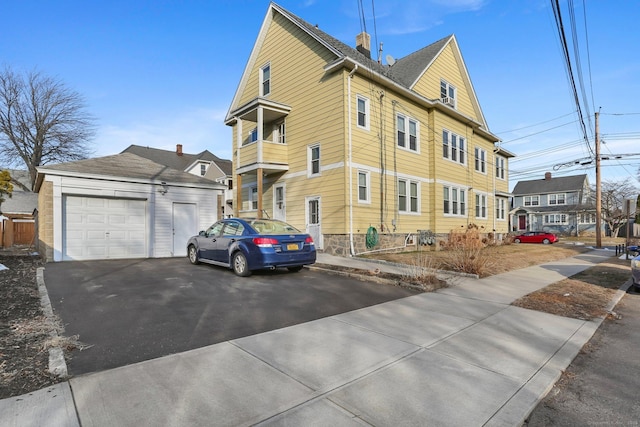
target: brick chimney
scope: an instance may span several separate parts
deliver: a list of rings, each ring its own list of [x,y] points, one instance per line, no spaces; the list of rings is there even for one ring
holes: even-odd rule
[[[183,154],[182,147],[183,149],[182,144],[177,144],[176,147],[176,153],[178,156],[182,156]]]
[[[545,180],[549,180],[553,177],[552,176],[551,172],[546,172],[545,175]]]
[[[356,36],[356,49],[370,59],[371,58],[370,43],[370,36],[367,32],[362,32]]]

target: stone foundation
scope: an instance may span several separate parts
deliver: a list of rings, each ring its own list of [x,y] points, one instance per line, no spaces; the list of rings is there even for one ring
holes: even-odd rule
[[[374,252],[390,252],[388,253],[414,251],[418,250],[419,233],[411,233],[407,240],[407,233],[382,233],[378,235],[378,243],[372,248],[366,248],[366,234],[353,234],[354,249],[356,254],[360,254]],[[323,239],[324,247],[323,252],[328,254],[347,257],[351,255],[349,238],[349,234],[324,234]],[[432,245],[421,245],[419,250],[440,250],[445,246],[449,239],[449,233],[433,234]],[[482,236],[495,244],[501,244],[506,234],[500,233],[494,235],[488,233]]]

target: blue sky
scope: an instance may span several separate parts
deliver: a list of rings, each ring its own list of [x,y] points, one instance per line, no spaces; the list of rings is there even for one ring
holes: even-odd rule
[[[222,124],[270,2],[242,0],[193,1],[129,0],[91,1],[69,0],[4,0],[2,6],[3,24],[0,28],[0,66],[9,65],[17,71],[36,69],[59,78],[85,97],[89,112],[97,118],[95,156],[115,154],[132,144],[173,150],[179,142],[187,153],[196,153],[206,149],[221,157],[231,159],[231,130]],[[503,140],[502,146],[520,157],[511,161],[511,188],[517,180],[542,178],[547,170],[558,176],[588,172],[591,183],[595,183],[594,165],[578,167],[556,167],[591,156],[583,140],[549,0],[494,1],[488,0],[362,0],[366,29],[372,36],[372,47],[383,43],[383,59],[387,54],[399,59],[453,32],[456,36],[490,130]],[[582,70],[591,119],[585,122],[593,134],[593,112],[601,107],[602,154],[639,154],[602,162],[602,180],[627,180],[638,185],[637,170],[640,163],[640,32],[636,30],[640,9],[634,0],[575,0],[574,7]],[[353,47],[356,34],[363,30],[357,0],[282,0],[276,3]],[[571,41],[568,0],[560,1],[567,35]]]

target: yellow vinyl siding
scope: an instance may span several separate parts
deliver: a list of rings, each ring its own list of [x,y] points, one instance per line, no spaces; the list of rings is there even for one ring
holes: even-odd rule
[[[327,167],[344,161],[343,80],[340,73],[328,76],[322,68],[335,57],[305,33],[276,13],[269,29],[238,105],[245,104],[258,96],[260,68],[268,62],[271,66],[271,92],[267,98],[292,107],[290,114],[285,118],[288,172],[279,178],[279,182],[286,182],[286,220],[301,229],[306,227],[305,209],[305,196],[321,196],[321,221],[323,230],[330,229],[332,233],[336,227],[343,231],[345,222],[344,169],[322,170]],[[321,175],[307,179],[308,147],[317,143],[320,147],[320,157]],[[272,185],[265,182],[263,190],[263,208],[272,216]],[[246,187],[243,192],[243,201],[249,197]],[[248,174],[243,177],[243,188],[249,178]],[[265,143],[265,155],[272,147]],[[292,173],[296,178],[287,179]]]
[[[435,108],[390,86],[381,86],[360,70],[349,77],[349,68],[339,68],[327,73],[324,68],[336,60],[335,55],[315,39],[275,11],[272,18],[259,40],[259,51],[255,52],[232,111],[259,97],[260,68],[269,63],[271,68],[271,91],[267,99],[290,109],[285,118],[286,146],[263,141],[263,156],[267,162],[287,164],[288,170],[279,172],[273,167],[267,171],[263,183],[262,206],[269,216],[273,216],[273,186],[282,183],[286,185],[286,220],[300,229],[306,229],[307,197],[320,197],[322,234],[349,234],[351,222],[355,234],[364,234],[370,225],[382,232],[413,233],[424,228],[442,234],[475,222],[489,231],[503,223],[506,232],[506,221],[494,222],[495,211],[494,190],[508,192],[508,181],[495,178],[494,143],[473,131],[475,124],[455,118],[439,107]],[[434,61],[412,90],[428,98],[439,99],[441,78],[456,87],[457,111],[478,121],[483,121],[455,43],[451,41]],[[419,144],[417,152],[398,147],[396,139],[396,118],[398,113],[418,123]],[[451,217],[443,214],[443,184],[466,189],[466,216]],[[398,211],[398,178],[419,183],[419,211],[415,213]],[[465,164],[444,159],[442,153],[442,132],[443,128],[465,138]],[[367,98],[369,107],[369,129],[363,129],[357,126],[357,95]],[[318,144],[320,148],[320,175],[308,177],[308,147]],[[368,171],[369,180],[369,199],[366,204],[358,201],[358,170]],[[475,190],[487,195],[487,219],[475,219]],[[474,149],[478,145],[486,151],[486,175],[474,171]],[[242,175],[243,207],[248,206],[248,188],[255,184],[256,176],[254,171]],[[273,123],[265,123],[264,140],[270,140]],[[243,121],[243,137],[256,125]],[[241,149],[241,157],[255,149],[247,146]],[[237,124],[233,133],[236,143]],[[352,163],[349,169],[349,152]]]
[[[440,83],[442,78],[456,88],[456,109],[464,114],[477,120],[481,120],[474,108],[471,100],[472,94],[467,86],[467,80],[462,73],[463,65],[458,60],[451,43],[449,43],[442,52],[415,85],[414,90],[431,99],[440,99]]]

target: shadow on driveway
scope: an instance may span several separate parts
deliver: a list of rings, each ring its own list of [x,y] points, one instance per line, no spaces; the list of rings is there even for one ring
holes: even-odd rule
[[[47,263],[44,273],[45,282],[54,310],[64,322],[66,336],[78,335],[81,342],[90,347],[81,351],[75,350],[68,366],[70,374],[77,375],[108,369],[285,327],[412,295],[417,292],[397,287],[378,284],[307,269],[295,274],[284,270],[256,272],[249,278],[239,278],[227,269],[205,265],[192,266],[186,258],[154,259]]]

